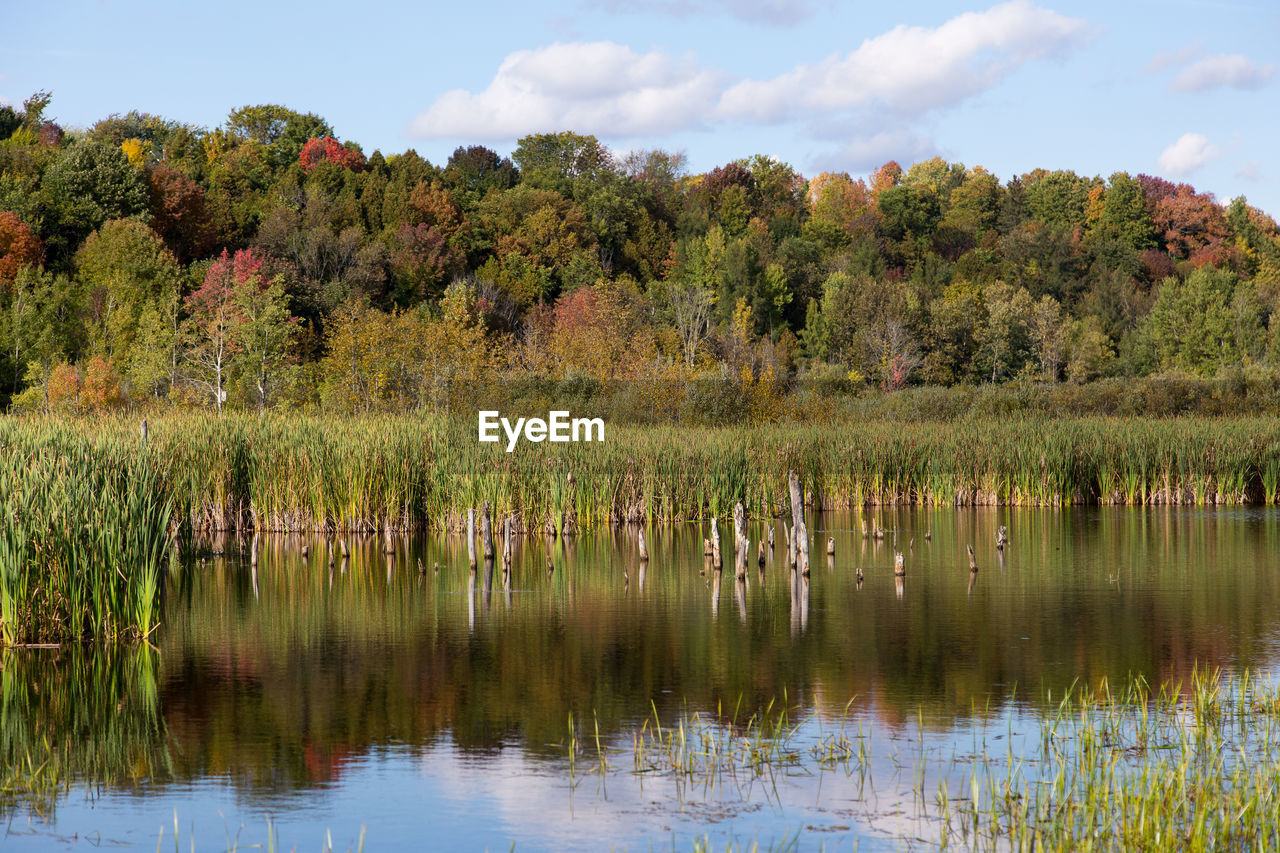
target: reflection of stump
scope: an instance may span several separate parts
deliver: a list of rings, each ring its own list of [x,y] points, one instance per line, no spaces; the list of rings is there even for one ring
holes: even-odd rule
[[[711,534],[712,556],[713,564],[716,569],[722,569],[722,558],[721,541],[718,526],[718,517],[713,517]]]
[[[491,562],[494,557],[494,548],[492,536],[492,525],[489,501],[485,501],[482,506],[480,532],[483,555],[484,559]]]
[[[905,577],[905,568],[904,555],[900,552],[895,552],[895,577]]]

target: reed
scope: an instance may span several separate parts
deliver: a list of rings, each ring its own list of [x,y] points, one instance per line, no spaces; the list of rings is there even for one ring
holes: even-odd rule
[[[170,535],[171,505],[155,459],[145,447],[98,442],[83,430],[46,428],[7,430],[0,455],[0,494],[4,495],[4,524],[0,534],[0,633],[5,643],[54,641],[85,638],[114,639],[148,636],[155,626]]]
[[[0,420],[0,450],[41,460],[40,447],[75,447],[89,466],[138,467],[187,532],[225,530],[370,532],[390,528],[464,529],[467,510],[490,500],[495,518],[513,514],[522,530],[634,523],[658,523],[726,517],[740,500],[754,519],[780,513],[790,469],[799,473],[809,505],[824,509],[871,505],[1241,504],[1280,501],[1280,421],[1258,418],[1189,418],[1149,421],[1107,418],[960,421],[952,424],[872,422],[820,427],[791,424],[713,428],[667,426],[610,428],[603,444],[521,444],[510,454],[500,445],[478,443],[474,421],[432,416],[378,416],[341,420],[301,416],[208,416],[177,413],[153,419],[148,447],[141,446],[133,421]]]

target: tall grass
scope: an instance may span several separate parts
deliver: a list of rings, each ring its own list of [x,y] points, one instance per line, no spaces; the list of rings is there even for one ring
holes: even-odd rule
[[[1280,501],[1280,422],[1264,418],[1139,420],[1098,418],[902,424],[877,422],[824,426],[785,425],[715,428],[661,426],[608,428],[604,444],[521,444],[510,454],[500,445],[478,443],[475,421],[417,416],[371,417],[343,420],[297,417],[171,415],[152,422],[149,455],[144,456],[133,421],[0,420],[0,451],[49,445],[82,447],[86,456],[116,465],[142,465],[160,501],[170,501],[185,531],[252,529],[279,531],[458,528],[468,509],[489,500],[497,516],[514,513],[527,529],[570,520],[583,527],[630,522],[669,522],[727,515],[738,499],[756,516],[775,514],[786,499],[785,480],[789,468],[800,472],[811,505],[827,508],[883,504],[967,505],[1168,504],[1235,504]]]
[[[116,639],[149,635],[156,623],[172,508],[152,454],[142,447],[128,448],[117,442],[103,442],[76,429],[20,428],[6,430],[0,459],[0,494],[4,494],[4,522],[0,534],[0,634],[6,643],[87,638]]]

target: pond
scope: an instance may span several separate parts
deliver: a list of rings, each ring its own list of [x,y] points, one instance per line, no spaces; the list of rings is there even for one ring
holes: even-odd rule
[[[941,841],[940,804],[966,784],[974,761],[1030,755],[1058,699],[1075,686],[1132,680],[1189,684],[1198,670],[1270,676],[1280,635],[1280,511],[1260,508],[887,509],[814,516],[811,576],[793,576],[782,547],[759,568],[754,554],[766,525],[752,521],[748,577],[736,582],[730,560],[718,577],[702,555],[706,524],[650,529],[648,565],[637,558],[634,530],[596,532],[550,542],[540,537],[518,540],[510,577],[470,571],[462,537],[402,538],[389,556],[378,539],[352,540],[350,558],[330,560],[324,539],[263,538],[255,568],[245,539],[207,542],[168,578],[163,622],[150,647],[19,649],[4,652],[2,744],[8,767],[47,768],[43,793],[5,797],[5,849],[166,848],[224,849],[272,842],[279,849],[580,849],[714,846],[887,849]],[[885,540],[863,538],[863,522],[886,529]],[[998,552],[995,532],[1007,525],[1010,544]],[[894,576],[895,537],[907,576]],[[969,572],[968,545],[974,546],[979,572]]]

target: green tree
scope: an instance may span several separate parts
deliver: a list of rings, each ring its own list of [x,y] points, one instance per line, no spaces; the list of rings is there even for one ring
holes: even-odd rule
[[[82,239],[108,221],[147,213],[149,194],[141,170],[131,165],[121,149],[99,142],[85,141],[73,145],[45,171],[40,187],[41,198],[48,213],[45,223],[45,238],[51,260],[65,260]]]
[[[252,106],[245,106],[232,111],[228,116],[226,126],[229,132],[258,143],[265,148],[271,165],[275,168],[283,168],[297,162],[302,149],[310,138],[334,137],[334,130],[322,117],[309,113],[300,113],[279,105],[267,104]]]
[[[136,219],[110,220],[87,238],[75,258],[76,273],[86,295],[88,344],[91,352],[106,357],[126,378],[139,383],[136,390],[146,393],[159,393],[160,380],[170,372],[161,366],[171,361],[173,323],[181,274],[178,264],[162,240],[147,225]],[[145,333],[139,334],[145,317]]]
[[[1233,303],[1239,281],[1233,272],[1206,267],[1194,271],[1185,280],[1175,277],[1166,278],[1160,285],[1155,303],[1143,323],[1143,334],[1151,346],[1159,366],[1165,368],[1178,368],[1200,375],[1213,375],[1222,366],[1239,362],[1243,350],[1236,336],[1238,325]]]

